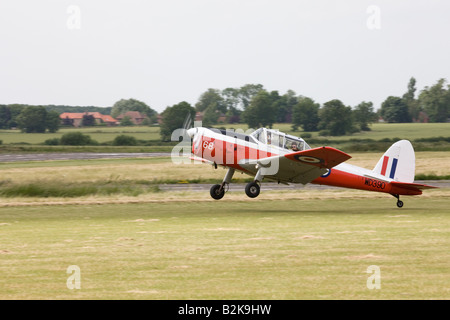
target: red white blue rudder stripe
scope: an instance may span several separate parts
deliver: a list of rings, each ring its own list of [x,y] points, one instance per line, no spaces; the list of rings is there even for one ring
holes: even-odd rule
[[[411,144],[408,140],[400,140],[392,145],[379,160],[373,171],[375,173],[395,181],[411,183],[414,181],[415,169],[415,159],[414,150]]]

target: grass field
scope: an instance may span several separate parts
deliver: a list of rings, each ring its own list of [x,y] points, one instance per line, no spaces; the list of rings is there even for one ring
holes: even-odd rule
[[[0,211],[1,240],[0,245],[0,299],[450,299],[449,252],[450,219],[448,213],[449,199],[441,196],[426,199],[414,198],[401,210],[393,207],[392,199],[384,198],[335,199],[321,195],[322,199],[286,201],[283,196],[278,195],[278,199],[249,201],[230,198],[223,201],[193,199],[180,193],[175,201],[164,199],[151,203],[141,203],[2,207]],[[67,289],[68,266],[77,265],[80,270],[80,289]],[[379,266],[381,289],[368,289],[368,266]]]
[[[28,143],[33,145],[38,144],[42,144],[45,140],[55,138],[60,138],[64,133],[78,131],[91,136],[91,138],[101,143],[113,141],[116,136],[123,134],[133,136],[137,139],[144,140],[160,140],[159,127],[92,127],[88,128],[64,128],[55,133],[35,134],[29,134],[23,133],[18,130],[0,130],[0,139],[6,144]],[[367,138],[377,140],[388,138],[396,138],[413,140],[423,138],[439,137],[441,136],[446,137],[450,136],[450,123],[410,123],[400,124],[376,123],[371,125],[371,131],[356,133],[350,136],[330,137],[326,138],[330,140],[367,139]],[[296,132],[292,131],[291,124],[274,124],[272,129],[277,129],[284,132],[298,136],[302,135],[303,131]],[[225,125],[223,127],[243,130],[244,132],[248,130],[248,126],[244,124],[235,124],[231,125]],[[318,138],[318,132],[310,132],[312,138]]]
[[[125,135],[129,135],[141,140],[160,140],[159,127],[141,127],[96,127],[74,128],[63,128],[55,133],[44,133],[40,134],[38,133],[29,134],[20,132],[20,130],[0,130],[0,140],[3,140],[3,144],[15,144],[19,143],[40,144],[44,143],[45,140],[56,138],[61,138],[62,135],[69,132],[82,132],[83,134],[90,135],[91,138],[101,143],[113,141],[116,136],[124,134]]]
[[[34,185],[56,190],[79,186],[98,188],[105,186],[119,187],[115,192],[62,195],[34,195],[27,193],[0,197],[0,299],[450,299],[449,255],[450,225],[450,188],[428,190],[421,196],[403,198],[406,207],[397,209],[394,198],[384,194],[344,189],[267,191],[263,189],[258,199],[248,199],[243,192],[230,192],[220,201],[211,200],[208,191],[194,192],[168,192],[152,189],[152,185],[169,181],[183,183],[191,179],[222,181],[225,170],[214,170],[208,165],[173,165],[168,158],[136,159],[0,163],[0,191],[9,187]],[[418,152],[417,157],[417,172],[448,173],[450,152]],[[356,153],[351,160],[353,164],[372,168],[382,154],[376,153]],[[381,289],[367,289],[368,267],[374,265],[380,269]],[[81,289],[67,288],[68,266],[79,266]],[[129,192],[129,186],[139,187],[142,192]]]

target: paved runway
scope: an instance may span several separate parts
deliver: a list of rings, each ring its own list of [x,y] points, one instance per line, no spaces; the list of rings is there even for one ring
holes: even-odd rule
[[[164,157],[172,155],[169,153],[91,153],[85,152],[87,153],[43,153],[9,154],[0,154],[0,162],[34,161],[64,160],[78,160],[101,159],[109,159],[132,158],[161,157]]]

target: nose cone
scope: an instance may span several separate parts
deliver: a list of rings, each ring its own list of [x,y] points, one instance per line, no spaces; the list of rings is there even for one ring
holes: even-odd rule
[[[187,133],[190,138],[194,138],[193,137],[197,132],[197,128],[190,128],[192,129],[188,129],[187,132]]]

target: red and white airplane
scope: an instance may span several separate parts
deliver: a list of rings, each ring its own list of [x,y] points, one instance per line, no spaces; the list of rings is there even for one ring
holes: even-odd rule
[[[366,169],[345,163],[351,156],[337,149],[330,147],[311,148],[303,139],[274,130],[265,128],[258,129],[250,134],[239,133],[233,131],[197,127],[187,130],[187,134],[192,140],[192,159],[212,164],[216,167],[220,165],[229,168],[221,184],[212,185],[210,192],[212,198],[218,200],[223,197],[236,170],[254,176],[254,180],[246,185],[245,189],[246,195],[252,198],[259,196],[262,179],[275,181],[286,184],[293,183],[309,183],[387,193],[397,198],[397,205],[400,209],[404,204],[400,199],[400,195],[420,195],[424,189],[436,188],[428,185],[414,183],[415,169],[415,155],[411,143],[407,140],[402,140],[393,144],[380,159],[373,170]]]

